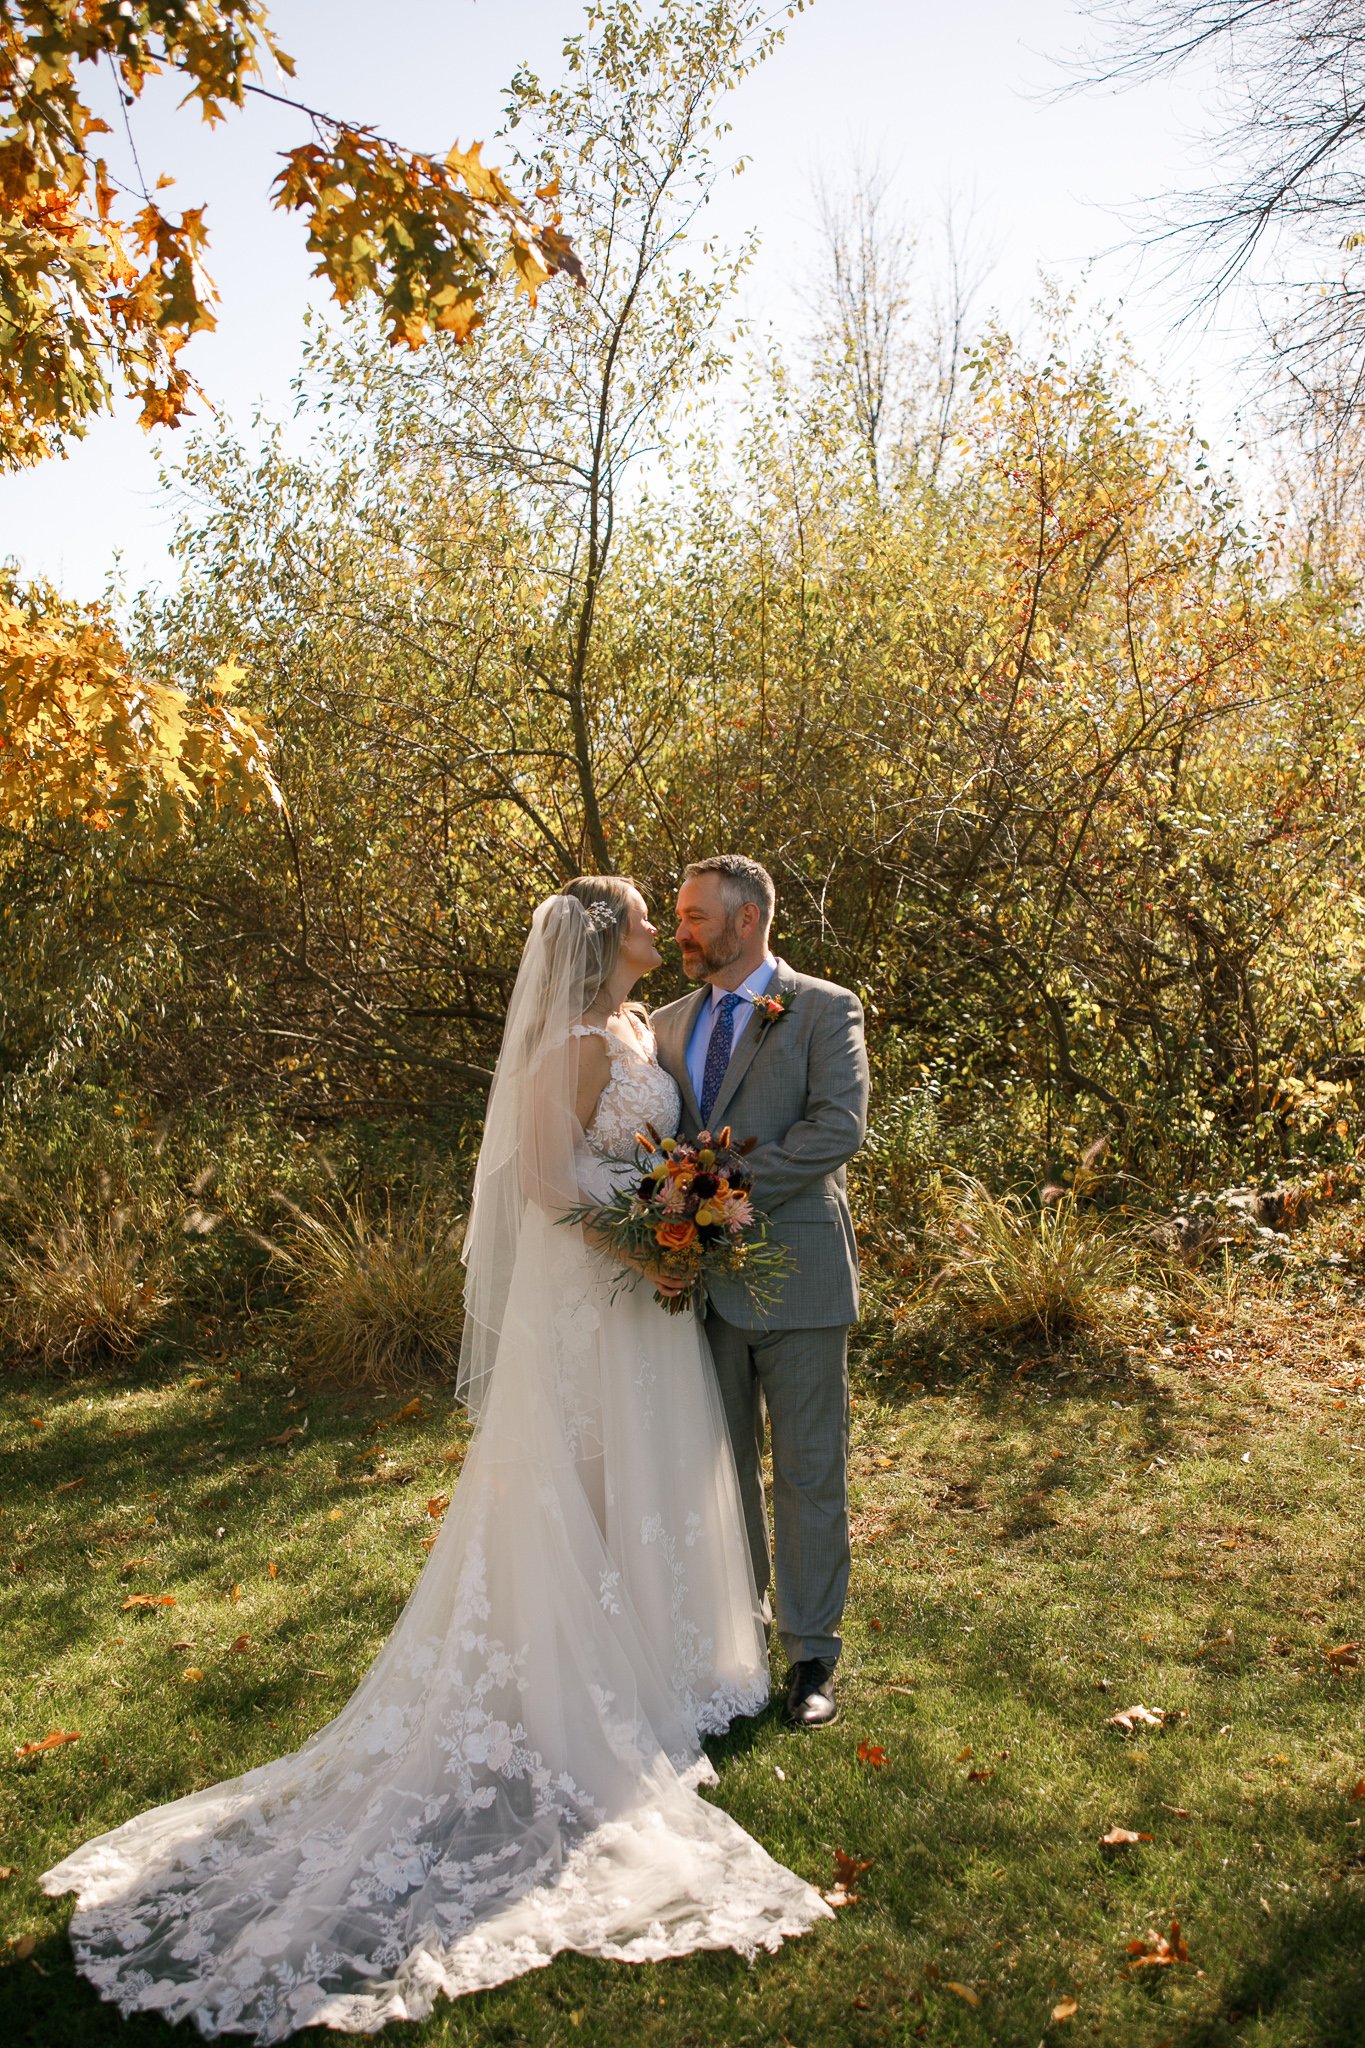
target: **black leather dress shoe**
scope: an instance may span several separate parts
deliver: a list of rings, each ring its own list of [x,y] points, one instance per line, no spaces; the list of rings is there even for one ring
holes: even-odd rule
[[[838,1718],[832,1666],[818,1659],[801,1660],[792,1668],[789,1678],[784,1718],[790,1727],[817,1728],[833,1724]]]

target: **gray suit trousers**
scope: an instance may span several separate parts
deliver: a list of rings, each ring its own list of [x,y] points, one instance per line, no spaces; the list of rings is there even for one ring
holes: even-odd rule
[[[754,1571],[761,1597],[773,1577],[760,1461],[767,1407],[773,1452],[777,1633],[790,1663],[814,1658],[833,1665],[842,1649],[838,1631],[847,1593],[850,1568],[847,1475],[849,1413],[846,1327],[755,1331],[732,1325],[713,1309],[707,1314],[706,1327],[734,1453]]]

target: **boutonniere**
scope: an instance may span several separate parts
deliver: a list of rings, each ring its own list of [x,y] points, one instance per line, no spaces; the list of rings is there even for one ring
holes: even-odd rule
[[[794,990],[786,989],[775,995],[766,993],[748,998],[760,1026],[766,1028],[786,1014],[794,999]]]

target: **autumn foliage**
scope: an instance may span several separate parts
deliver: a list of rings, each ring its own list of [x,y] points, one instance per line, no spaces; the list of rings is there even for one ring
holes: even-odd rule
[[[174,686],[139,674],[103,609],[66,604],[52,589],[0,578],[0,823],[16,828],[35,815],[77,818],[100,830],[135,815],[149,831],[172,824],[184,804],[226,784],[241,803],[253,788],[279,801],[261,724],[227,702],[242,672],[223,662],[197,703]]]
[[[107,66],[126,107],[135,105],[151,77],[178,74],[205,121],[218,122],[256,91],[267,59],[287,77],[294,71],[258,0],[145,0],[113,6],[82,0],[6,0],[0,15],[0,467],[20,467],[59,453],[126,392],[144,429],[180,426],[197,390],[181,354],[196,333],[214,326],[214,293],[203,263],[208,237],[203,208],[167,211],[157,197],[171,178],[129,200],[99,149],[110,127],[92,108],[82,69]],[[343,305],[368,292],[384,305],[394,339],[416,348],[434,327],[463,339],[483,320],[488,289],[506,272],[529,297],[554,273],[583,274],[545,185],[528,211],[501,173],[482,162],[478,144],[437,161],[302,107],[320,138],[289,151],[273,195],[277,206],[304,213],[318,270]],[[4,591],[4,673],[0,688],[0,816],[80,815],[105,824],[137,788],[165,822],[209,782],[247,794],[270,785],[261,729],[217,704],[192,708],[171,684],[135,675],[108,619],[74,611],[40,587]]]

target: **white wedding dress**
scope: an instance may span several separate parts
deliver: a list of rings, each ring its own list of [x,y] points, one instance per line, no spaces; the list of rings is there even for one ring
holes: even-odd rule
[[[242,2032],[265,2044],[316,2024],[359,2033],[428,2014],[437,1998],[495,1985],[572,1950],[627,1963],[728,1946],[749,1957],[829,1915],[828,1905],[695,1790],[716,1780],[697,1739],[761,1708],[768,1694],[765,1648],[723,1418],[698,1324],[690,1312],[670,1317],[535,1200],[524,1205],[497,1335],[497,1362],[450,1509],[422,1575],[386,1645],[342,1713],[293,1754],[139,1816],[79,1848],[42,1878],[48,1893],[77,1892],[71,1937],[81,1972],[118,2007],[192,2019],[205,2036]],[[573,1161],[580,1191],[600,1200],[642,1122],[677,1129],[678,1092],[652,1058],[611,1038],[611,1078]]]

